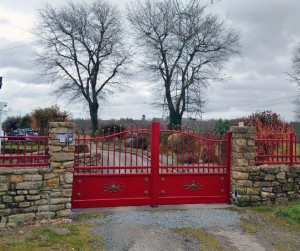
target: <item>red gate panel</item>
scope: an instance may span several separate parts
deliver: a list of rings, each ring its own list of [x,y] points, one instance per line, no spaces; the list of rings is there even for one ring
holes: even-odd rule
[[[85,135],[76,138],[73,187],[72,208],[146,205],[212,203],[230,203],[230,132],[224,140],[202,138],[198,133],[161,129],[159,123],[153,122],[150,128],[132,128],[117,131],[115,128],[112,133],[97,135],[93,137]]]
[[[125,176],[119,175],[121,176],[74,176],[73,199],[72,208],[82,208],[103,207],[116,206],[139,205],[147,205],[151,204],[151,196],[150,175],[135,175]]]
[[[206,203],[228,203],[228,192],[225,179],[226,179],[226,175],[216,175],[204,174],[186,175],[161,175],[160,179],[158,195],[158,204],[183,204]]]

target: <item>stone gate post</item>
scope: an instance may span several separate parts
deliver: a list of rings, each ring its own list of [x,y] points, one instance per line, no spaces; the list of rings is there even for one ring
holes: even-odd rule
[[[231,159],[232,157],[231,166],[231,192],[232,198],[234,203],[239,204],[247,204],[250,202],[254,202],[259,201],[259,189],[251,187],[253,184],[251,180],[249,180],[249,176],[251,172],[255,171],[255,127],[239,126],[233,126],[229,128],[232,133],[232,146]]]
[[[300,198],[300,166],[296,165],[290,166],[286,164],[281,164],[275,165],[269,164],[259,165],[255,165],[255,127],[240,127],[234,126],[229,129],[232,131],[232,151],[231,155],[232,159],[231,174],[231,193],[233,202],[238,205],[264,205],[278,203],[285,203]]]
[[[55,208],[59,207],[61,210],[57,211],[55,217],[61,217],[68,216],[71,212],[71,204],[72,188],[73,174],[74,154],[75,146],[74,137],[72,141],[67,138],[67,132],[74,132],[75,124],[70,122],[51,122],[49,125],[50,140],[49,141],[49,152],[51,156],[50,161],[50,168],[53,169],[52,178],[47,182],[51,182],[53,187],[50,191],[49,196],[51,211]]]
[[[14,227],[24,223],[36,220],[60,218],[67,216],[71,213],[71,205],[73,170],[73,162],[75,145],[74,141],[69,143],[63,140],[67,133],[74,130],[74,123],[64,122],[54,122],[50,124],[50,138],[48,143],[49,151],[51,155],[50,166],[44,166],[0,167],[0,229],[9,226]]]

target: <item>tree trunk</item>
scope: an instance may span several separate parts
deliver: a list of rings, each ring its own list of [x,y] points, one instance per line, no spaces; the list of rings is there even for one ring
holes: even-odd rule
[[[182,115],[180,114],[176,111],[170,111],[170,120],[169,127],[170,129],[181,130],[182,119]]]
[[[93,134],[94,133],[99,130],[98,125],[98,110],[99,106],[98,102],[94,102],[96,103],[91,103],[89,104],[90,112],[91,121],[93,130]]]

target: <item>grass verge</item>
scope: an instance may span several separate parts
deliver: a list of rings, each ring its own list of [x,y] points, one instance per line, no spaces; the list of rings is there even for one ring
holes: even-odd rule
[[[296,224],[300,224],[300,199],[299,201],[293,202],[286,206],[278,207],[276,211],[275,210],[275,215],[282,218],[287,219],[287,220]]]
[[[214,236],[207,233],[202,229],[196,228],[198,229],[190,228],[182,228],[178,229],[175,229],[175,231],[178,235],[187,240],[192,239],[190,238],[196,239],[201,242],[200,249],[198,250],[203,251],[209,250],[212,251],[223,251],[224,249],[219,240],[215,237]]]
[[[72,216],[72,220],[78,222],[88,220],[90,220],[94,218],[104,218],[115,213],[108,211],[102,211],[104,212],[99,212],[95,213],[91,212],[89,213],[83,213],[75,214]]]
[[[276,224],[279,226],[283,226],[300,232],[300,200],[296,201],[282,205],[258,206],[248,207],[238,207],[240,208],[234,207],[230,208],[230,210],[241,212],[255,213],[267,220]]]
[[[5,231],[0,234],[0,251],[27,251],[50,250],[66,250],[83,251],[96,250],[104,250],[105,243],[102,238],[93,234],[89,230],[93,223],[79,222],[67,223],[67,224],[47,226],[25,226],[21,228]]]
[[[152,210],[146,211],[151,214],[164,213],[166,214],[171,213],[175,213],[179,211],[182,212],[187,210],[185,209],[156,209],[158,210],[154,209]]]
[[[245,220],[241,220],[239,224],[242,227],[249,233],[252,234],[254,234],[258,232],[257,228],[249,222]]]

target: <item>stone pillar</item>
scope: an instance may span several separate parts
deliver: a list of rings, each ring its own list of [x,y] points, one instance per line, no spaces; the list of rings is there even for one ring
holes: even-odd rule
[[[50,126],[49,153],[51,154],[50,167],[8,167],[0,168],[0,229],[9,226],[13,227],[28,222],[36,220],[59,218],[67,216],[71,213],[72,179],[73,179],[73,164],[75,144],[74,142],[68,144],[61,142],[60,137],[65,135],[69,130],[74,130],[74,124],[66,122],[52,122]]]
[[[233,126],[229,129],[232,131],[232,148],[231,159],[232,157],[231,166],[231,190],[233,202],[239,205],[246,205],[252,202],[259,201],[259,189],[253,187],[253,182],[249,180],[249,176],[255,169],[255,127],[237,126]]]
[[[234,203],[241,206],[250,205],[263,205],[285,203],[289,201],[295,200],[300,198],[300,165],[289,166],[284,164],[278,165],[270,165],[266,164],[262,165],[255,165],[255,127],[231,127],[232,135],[232,145],[231,188],[232,198]]]
[[[52,187],[49,196],[51,211],[55,211],[55,215],[54,218],[57,218],[67,216],[71,213],[71,200],[72,192],[73,170],[74,158],[75,144],[74,140],[69,143],[62,140],[69,130],[74,132],[75,124],[70,122],[52,122],[49,126],[50,139],[49,142],[49,152],[51,156],[50,163],[50,168],[53,169],[53,178],[48,180],[48,186]],[[52,210],[55,208],[59,208],[59,211]]]

